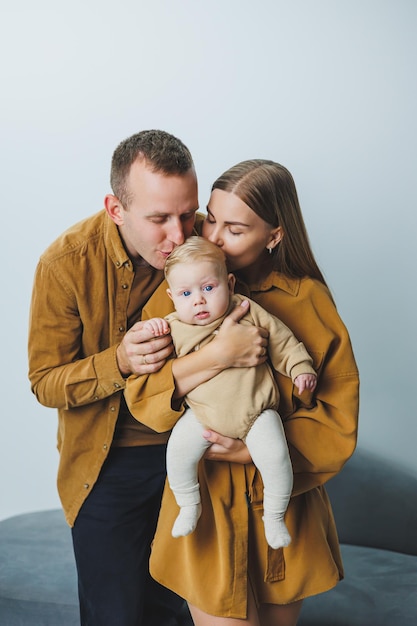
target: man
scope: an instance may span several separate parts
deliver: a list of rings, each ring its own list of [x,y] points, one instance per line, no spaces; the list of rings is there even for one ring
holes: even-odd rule
[[[41,256],[35,275],[30,316],[29,349],[29,375],[32,389],[41,404],[58,409],[58,447],[60,454],[58,489],[67,521],[71,527],[78,577],[81,622],[82,626],[166,626],[181,623],[174,617],[184,602],[149,578],[148,560],[165,478],[165,452],[168,433],[158,434],[132,417],[122,395],[129,374],[148,375],[170,397],[174,395],[175,387],[168,359],[173,349],[170,335],[154,339],[140,321],[142,308],[163,279],[163,270],[167,256],[193,232],[198,204],[197,179],[190,151],[180,140],[161,130],[141,131],[122,142],[114,151],[111,169],[112,194],[105,195],[103,210],[68,229]],[[231,316],[234,326],[245,329],[236,324],[245,310]],[[212,454],[211,458],[222,458],[221,444]],[[248,337],[242,335],[239,344],[248,347]]]

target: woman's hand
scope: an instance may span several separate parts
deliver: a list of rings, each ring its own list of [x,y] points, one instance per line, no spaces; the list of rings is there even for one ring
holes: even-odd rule
[[[246,300],[237,305],[225,319],[217,335],[213,341],[213,348],[217,346],[219,360],[223,361],[224,369],[231,367],[251,367],[256,366],[266,361],[267,355],[268,338],[269,334],[267,330],[256,326],[245,324],[239,324],[240,319],[247,313],[250,303]]]
[[[212,444],[205,453],[204,458],[208,460],[223,461],[245,464],[250,463],[252,460],[247,447],[243,441],[239,439],[235,439],[224,436],[214,431],[209,431],[207,430],[203,432],[203,437]]]

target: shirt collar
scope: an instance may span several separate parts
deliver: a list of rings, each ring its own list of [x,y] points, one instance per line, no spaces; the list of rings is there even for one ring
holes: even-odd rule
[[[244,292],[248,293],[251,292],[264,292],[269,291],[275,288],[280,289],[295,297],[299,294],[301,279],[299,278],[290,278],[276,271],[272,271],[265,279],[257,283],[250,284],[250,289],[243,283],[239,281],[238,286],[234,291],[239,292],[240,286],[245,287]]]
[[[119,268],[126,266],[133,270],[133,265],[126,251],[120,236],[118,229],[116,225],[106,213],[105,217],[104,232],[105,244],[109,255],[116,267]]]

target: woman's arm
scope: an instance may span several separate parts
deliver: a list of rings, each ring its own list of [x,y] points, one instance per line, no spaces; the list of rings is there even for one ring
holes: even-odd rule
[[[173,366],[173,372],[176,383],[175,397],[183,396],[200,384],[227,368],[232,367],[249,367],[266,361],[268,332],[264,329],[253,326],[240,326],[238,322],[248,310],[248,301],[243,301],[225,320],[216,338],[201,350],[174,361]],[[224,436],[216,432],[207,430],[203,434],[204,438],[212,444],[204,455],[206,460],[230,462],[246,464],[252,461],[248,448],[242,440]],[[207,368],[209,350],[210,346],[214,350],[211,368]],[[207,349],[198,367],[195,356],[200,355],[206,349]],[[247,333],[251,330],[255,332]],[[242,350],[246,345],[246,350]]]
[[[303,342],[314,361],[314,367],[318,376],[314,395],[307,391],[300,396],[290,381],[282,376],[278,378],[281,396],[279,411],[282,417],[294,473],[293,494],[298,495],[324,483],[338,473],[355,449],[357,437],[359,400],[359,376],[348,332],[335,307],[326,289],[311,280],[301,282],[298,298],[286,312],[289,322],[295,319],[298,325],[294,330],[297,337]],[[303,312],[296,318],[297,309]]]
[[[219,461],[233,462],[242,464],[246,464],[252,461],[249,451],[246,445],[242,440],[230,438],[213,431],[206,431],[202,434],[206,440],[212,443],[205,453],[204,458],[208,460]]]
[[[130,411],[137,420],[158,432],[165,432],[172,428],[182,413],[182,399],[187,393],[200,384],[212,378],[225,369],[232,367],[249,367],[265,362],[268,333],[265,329],[247,325],[239,325],[239,320],[247,313],[249,302],[238,306],[225,319],[217,336],[198,351],[177,359],[169,359],[161,369],[149,375],[131,376],[126,381],[125,397]],[[161,306],[155,307],[161,311]],[[154,316],[150,310],[150,317]]]
[[[242,301],[225,319],[216,337],[202,348],[190,354],[174,360],[172,370],[176,386],[174,398],[182,398],[193,389],[212,378],[222,371],[231,367],[249,367],[258,365],[266,361],[267,355],[265,349],[268,343],[268,331],[262,328],[246,325],[240,325],[239,321],[247,312],[249,308],[249,301]]]

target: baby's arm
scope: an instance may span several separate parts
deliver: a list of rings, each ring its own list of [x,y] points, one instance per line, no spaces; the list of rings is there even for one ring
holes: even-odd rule
[[[315,388],[317,383],[317,376],[313,374],[300,374],[295,378],[294,383],[297,387],[300,395],[306,390],[313,392]]]
[[[168,323],[165,319],[161,318],[153,318],[144,322],[144,328],[149,331],[153,333],[155,337],[156,337],[168,334],[170,331],[170,327]]]

